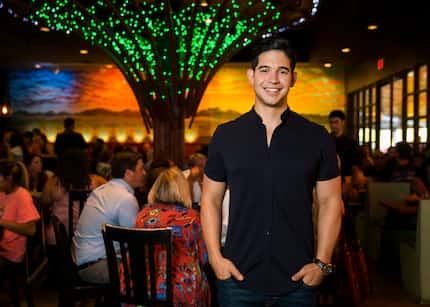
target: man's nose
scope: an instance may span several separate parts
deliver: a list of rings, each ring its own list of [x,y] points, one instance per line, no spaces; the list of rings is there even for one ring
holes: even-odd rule
[[[278,83],[279,81],[279,77],[277,72],[276,71],[273,71],[269,72],[268,78],[270,82],[274,83]]]

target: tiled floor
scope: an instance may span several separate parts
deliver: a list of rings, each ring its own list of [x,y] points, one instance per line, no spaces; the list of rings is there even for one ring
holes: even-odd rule
[[[412,297],[405,293],[401,285],[400,279],[397,274],[381,273],[377,269],[370,267],[370,271],[374,290],[371,296],[367,299],[363,305],[363,307],[423,307],[427,306],[430,307],[430,304],[420,304]],[[36,307],[52,307],[57,306],[57,291],[51,288],[44,287],[40,285],[35,285],[33,292],[35,304]],[[7,297],[4,293],[0,293],[0,306],[2,307],[7,306]],[[94,302],[88,301],[75,305],[78,306],[85,307],[94,306]],[[23,302],[22,306],[27,306]]]

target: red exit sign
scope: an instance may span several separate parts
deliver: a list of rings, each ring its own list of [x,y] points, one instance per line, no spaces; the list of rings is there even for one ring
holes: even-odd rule
[[[384,60],[383,58],[379,58],[377,61],[377,68],[380,72],[384,67]]]

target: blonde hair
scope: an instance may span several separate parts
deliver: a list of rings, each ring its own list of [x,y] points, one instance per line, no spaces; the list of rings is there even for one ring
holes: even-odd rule
[[[170,167],[159,174],[148,194],[148,203],[155,203],[159,202],[164,203],[181,203],[184,207],[191,208],[192,204],[190,189],[188,182],[180,170],[176,167]]]

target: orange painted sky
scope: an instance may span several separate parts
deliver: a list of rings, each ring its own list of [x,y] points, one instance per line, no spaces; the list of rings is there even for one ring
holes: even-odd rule
[[[138,105],[135,97],[132,91],[119,69],[113,68],[101,68],[91,73],[87,83],[82,82],[81,89],[82,87],[80,102],[80,109],[85,109],[104,108],[113,111],[121,111],[126,109],[138,111]]]
[[[327,115],[332,109],[344,108],[345,102],[343,82],[335,77],[333,73],[318,67],[313,67],[307,64],[298,63],[297,67],[298,79],[297,83],[290,91],[288,102],[291,108],[295,111],[302,114],[312,114]],[[248,63],[227,63],[216,74],[208,86],[200,104],[199,111],[211,108],[218,108],[223,111],[232,110],[242,113],[246,112],[252,107],[254,100],[253,90],[246,77],[246,69],[250,67]],[[89,109],[101,107],[114,111],[120,111],[125,109],[138,110],[137,102],[130,88],[119,70],[102,68],[87,76],[87,82],[81,84],[81,96],[78,109]]]
[[[57,112],[67,111],[73,113],[99,108],[103,108],[111,111],[138,110],[138,105],[134,95],[122,74],[117,68],[100,68],[71,71],[63,71],[58,74],[48,71],[35,72],[32,76],[33,83],[28,83],[28,76],[24,74],[18,74],[19,81],[14,88],[14,93],[20,93],[19,100],[14,108],[34,111],[51,110]],[[288,96],[288,103],[293,110],[302,114],[312,114],[327,115],[332,109],[344,107],[345,102],[343,82],[335,77],[333,72],[317,67],[313,67],[307,64],[299,63],[297,66],[298,80]],[[242,114],[250,109],[254,101],[253,91],[246,77],[246,71],[249,66],[249,63],[227,63],[217,73],[208,86],[199,107],[199,111],[214,108],[226,111],[231,110]],[[26,81],[24,88],[19,85]]]

